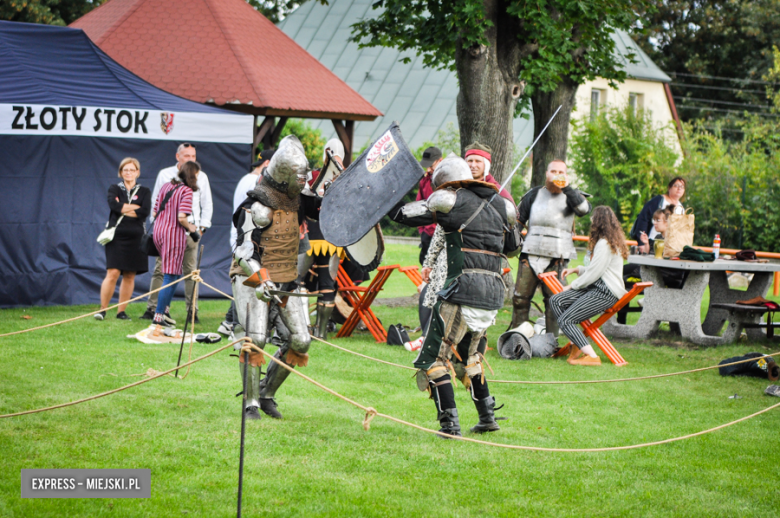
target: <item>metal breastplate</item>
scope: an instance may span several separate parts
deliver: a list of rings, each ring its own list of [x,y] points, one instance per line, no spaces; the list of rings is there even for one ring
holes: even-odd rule
[[[298,215],[297,211],[275,210],[271,224],[263,231],[260,245],[263,250],[261,258],[261,265],[268,270],[271,280],[276,283],[288,282],[296,279],[298,275],[297,268],[298,249],[300,237],[299,232]]]
[[[571,258],[575,252],[572,237],[572,231],[575,214],[567,205],[567,199],[565,194],[553,194],[543,187],[538,193],[532,205],[528,225],[528,232],[522,248],[523,253],[545,257],[558,258]]]

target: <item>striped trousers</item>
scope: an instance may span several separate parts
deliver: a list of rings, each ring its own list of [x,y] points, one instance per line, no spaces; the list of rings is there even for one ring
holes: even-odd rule
[[[549,300],[550,308],[556,316],[560,329],[579,349],[589,345],[588,340],[583,333],[579,324],[587,319],[600,314],[615,304],[618,300],[601,279],[583,289],[577,290],[573,289],[553,295]]]

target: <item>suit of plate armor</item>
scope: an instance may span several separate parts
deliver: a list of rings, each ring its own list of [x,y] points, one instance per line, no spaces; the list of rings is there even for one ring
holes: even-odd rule
[[[414,364],[418,369],[418,388],[429,391],[435,403],[442,433],[460,436],[460,427],[450,372],[454,373],[470,391],[479,415],[479,423],[470,430],[478,433],[500,429],[494,418],[495,400],[490,395],[484,374],[479,344],[503,304],[505,288],[501,273],[505,255],[519,249],[520,241],[514,205],[498,195],[494,185],[474,180],[465,160],[452,156],[443,160],[433,173],[432,182],[434,193],[426,200],[397,206],[388,214],[394,221],[413,227],[438,223],[445,232],[447,267],[447,279],[435,305],[426,337]]]
[[[256,346],[263,348],[270,339],[269,333],[276,327],[277,344],[281,346],[275,356],[291,367],[307,365],[310,340],[308,326],[306,298],[274,295],[271,290],[290,292],[295,291],[298,272],[299,226],[304,216],[316,218],[321,200],[309,191],[303,192],[308,163],[302,146],[296,137],[288,136],[282,140],[261,180],[233,216],[233,222],[239,232],[234,258],[239,267],[231,272],[233,292],[239,327],[235,331],[236,337],[248,336]],[[275,362],[270,362],[266,376],[261,380],[260,366],[263,362],[262,353],[249,353],[246,408],[247,417],[260,419],[259,408],[272,417],[281,418],[274,399],[277,390],[290,373]]]
[[[553,194],[545,187],[533,187],[522,199],[518,207],[518,220],[529,228],[522,248],[513,298],[513,316],[509,329],[515,328],[529,319],[531,301],[538,285],[542,284],[542,290],[544,299],[546,331],[558,335],[557,322],[552,312],[548,310],[548,302],[552,294],[545,285],[538,280],[538,274],[555,270],[559,275],[568,264],[570,258],[576,255],[572,239],[575,216],[584,216],[590,212],[591,206],[583,193],[567,185],[561,193]]]

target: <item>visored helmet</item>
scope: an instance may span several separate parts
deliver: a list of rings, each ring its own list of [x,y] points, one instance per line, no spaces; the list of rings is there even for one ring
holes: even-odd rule
[[[297,196],[301,191],[305,183],[309,165],[302,144],[296,136],[290,135],[281,140],[264,175],[263,181],[267,181],[276,189],[286,193],[291,198]]]

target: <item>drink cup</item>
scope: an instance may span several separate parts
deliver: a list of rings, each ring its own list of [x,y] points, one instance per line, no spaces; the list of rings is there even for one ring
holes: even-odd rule
[[[654,257],[657,259],[662,259],[663,257],[664,245],[664,241],[659,239],[654,241]]]

